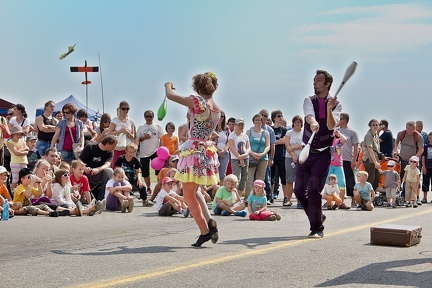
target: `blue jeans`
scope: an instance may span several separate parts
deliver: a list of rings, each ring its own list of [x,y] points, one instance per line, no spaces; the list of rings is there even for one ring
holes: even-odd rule
[[[60,151],[62,159],[62,161],[70,162],[74,160],[76,160],[75,156],[72,150],[70,151]]]
[[[219,157],[218,156],[219,163],[220,165],[218,169],[219,169],[219,177],[220,181],[223,181],[226,175],[226,172],[229,160],[230,160],[230,155],[228,151],[224,156],[223,158]]]
[[[41,157],[45,155],[46,149],[50,148],[51,142],[44,141],[42,140],[38,140],[36,143],[36,148],[38,151]]]

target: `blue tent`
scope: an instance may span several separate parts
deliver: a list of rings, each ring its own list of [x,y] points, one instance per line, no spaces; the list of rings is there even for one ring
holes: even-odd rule
[[[81,109],[86,109],[86,106],[75,98],[72,94],[70,96],[63,100],[55,103],[56,107],[53,113],[53,116],[57,111],[61,111],[62,107],[67,103],[72,103],[77,109],[77,111]],[[90,108],[88,108],[87,111],[88,117],[89,115],[89,120],[94,121],[98,121],[101,115],[97,112]],[[44,107],[36,109],[36,117],[44,113]]]

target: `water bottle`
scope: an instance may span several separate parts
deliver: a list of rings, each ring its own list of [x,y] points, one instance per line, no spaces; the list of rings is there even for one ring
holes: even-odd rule
[[[9,206],[8,201],[9,200],[5,199],[3,207],[2,218],[2,220],[7,221],[9,218]]]

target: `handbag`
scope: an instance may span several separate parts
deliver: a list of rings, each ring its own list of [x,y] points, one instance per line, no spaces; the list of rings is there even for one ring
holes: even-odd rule
[[[257,163],[261,160],[258,160],[253,157],[249,157],[249,167],[255,167],[259,164]],[[263,131],[261,135],[260,142],[259,146],[258,147],[255,152],[254,150],[253,152],[257,153],[261,152],[260,149],[264,135],[265,131]],[[252,129],[251,127],[249,134],[251,135],[251,131]]]
[[[80,143],[76,143],[72,133],[70,126],[69,128],[68,126],[71,137],[72,141],[73,141],[72,146],[72,150],[76,159],[78,159],[80,155],[81,151],[81,145]]]

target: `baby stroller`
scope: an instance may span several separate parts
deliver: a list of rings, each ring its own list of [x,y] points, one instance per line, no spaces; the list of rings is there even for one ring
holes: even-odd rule
[[[374,204],[374,206],[386,206],[390,204],[388,202],[387,204],[386,194],[385,192],[379,191],[375,198],[373,202]],[[397,190],[396,195],[396,200],[395,202],[396,206],[404,206],[404,199],[401,195],[401,191],[399,190]]]

